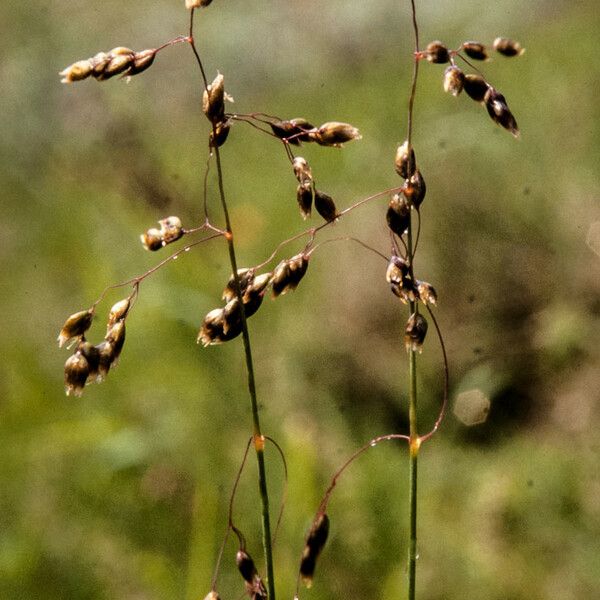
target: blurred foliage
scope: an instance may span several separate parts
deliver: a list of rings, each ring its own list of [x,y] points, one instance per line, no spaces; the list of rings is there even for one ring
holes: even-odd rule
[[[149,71],[133,80],[60,86],[57,72],[70,62],[122,44],[141,50],[186,32],[187,19],[182,0],[24,3],[9,0],[0,6],[0,77],[4,99],[0,119],[0,180],[4,204],[0,244],[2,323],[0,381],[0,599],[203,599],[225,526],[228,497],[251,425],[240,343],[202,350],[193,343],[203,315],[216,306],[228,271],[225,247],[218,241],[199,248],[147,279],[128,323],[128,337],[119,368],[100,386],[89,387],[81,400],[63,396],[62,365],[68,354],[56,348],[55,338],[66,315],[90,305],[104,287],[149,269],[159,259],[143,251],[137,236],[166,214],[179,214],[187,225],[201,220],[201,186],[208,127],[199,109],[201,86],[191,53],[184,45],[163,52]],[[600,597],[599,352],[600,258],[598,254],[600,127],[595,46],[600,26],[596,1],[506,0],[482,10],[482,3],[418,1],[423,42],[439,38],[454,46],[470,38],[490,42],[497,34],[518,38],[528,50],[519,60],[496,59],[484,65],[486,76],[506,95],[523,131],[517,143],[469,100],[442,94],[439,66],[423,65],[417,98],[415,144],[428,186],[417,269],[440,293],[439,317],[450,353],[452,396],[476,389],[492,401],[486,423],[467,428],[450,412],[439,434],[423,449],[420,470],[419,599],[562,600]],[[264,306],[251,322],[264,427],[285,449],[290,471],[288,502],[276,550],[280,597],[291,598],[304,534],[333,470],[369,437],[406,428],[406,360],[400,339],[405,313],[384,283],[384,265],[358,246],[341,241],[318,250],[298,291]],[[197,38],[210,74],[223,71],[237,110],[352,122],[365,138],[341,151],[310,147],[305,150],[319,184],[340,206],[396,184],[392,155],[404,136],[411,50],[408,3],[390,2],[215,2],[198,19]],[[389,443],[367,452],[342,479],[330,507],[332,534],[307,599],[362,597],[399,598],[405,584],[407,455],[404,447]],[[303,229],[295,203],[295,182],[279,145],[238,123],[224,149],[226,182],[243,265],[261,262],[281,240]],[[420,360],[423,431],[435,417],[441,392],[440,356],[432,335]],[[332,229],[330,236],[355,234],[388,252],[382,203],[361,209]],[[251,460],[236,500],[236,514],[254,556],[260,557],[259,505]],[[224,598],[235,597],[240,587],[229,545],[219,586]],[[268,453],[274,507],[281,496],[282,470],[275,452]],[[116,292],[101,307],[99,315],[121,296]],[[91,330],[101,338],[102,315]]]

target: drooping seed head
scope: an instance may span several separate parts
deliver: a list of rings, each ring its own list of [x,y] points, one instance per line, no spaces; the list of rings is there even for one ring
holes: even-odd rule
[[[293,161],[293,166],[294,174],[300,184],[311,183],[313,178],[311,169],[307,162],[304,158],[300,156],[296,156]]]
[[[416,160],[414,150],[411,144],[410,153],[408,147],[408,139],[403,144],[399,145],[395,156],[395,168],[397,173],[404,179],[406,179],[413,175],[416,169]]]
[[[154,228],[149,228],[145,233],[141,234],[140,238],[143,245],[146,250],[153,251],[157,251],[163,247],[163,234],[161,230]]]
[[[108,328],[105,340],[111,343],[113,347],[114,355],[113,364],[117,362],[125,342],[126,333],[125,320],[119,320]]]
[[[83,80],[92,75],[93,65],[90,60],[82,60],[76,62],[69,66],[59,73],[61,79],[61,83],[70,83]]]
[[[334,201],[332,197],[321,191],[315,189],[314,196],[314,200],[315,208],[321,217],[322,217],[328,222],[335,221],[338,215]]]
[[[425,50],[425,56],[428,62],[432,63],[441,64],[449,62],[450,58],[449,52],[447,47],[440,41],[436,40],[429,43]]]
[[[404,336],[406,350],[421,353],[423,344],[427,333],[428,325],[424,316],[419,313],[412,313],[407,322],[405,330],[405,338]]]
[[[467,41],[462,44],[462,48],[465,53],[471,58],[475,60],[479,60],[484,61],[489,59],[487,52],[486,46],[479,42],[473,41]]]
[[[394,194],[390,200],[386,214],[386,221],[391,231],[400,237],[405,234],[410,224],[410,205],[403,194]]]
[[[230,121],[229,120],[216,123],[214,129],[210,132],[209,137],[209,145],[211,148],[220,147],[225,143],[228,138],[230,132],[231,126]]]
[[[519,137],[520,133],[516,120],[514,116],[507,105],[505,97],[491,86],[485,96],[485,105],[488,113],[494,122],[506,129],[515,137]]]
[[[501,37],[497,37],[493,42],[493,46],[496,51],[505,56],[508,57],[520,56],[525,50],[519,42],[506,38]]]
[[[425,181],[420,171],[418,169],[405,183],[403,190],[403,194],[409,203],[418,211],[426,195],[426,186]]]
[[[182,223],[178,216],[170,216],[159,221],[160,229],[162,236],[162,242],[164,246],[175,241],[182,237],[184,234]]]
[[[69,316],[65,322],[61,330],[57,339],[59,346],[60,347],[73,340],[82,337],[86,331],[91,327],[94,314],[93,308],[88,310],[80,311]]]
[[[305,220],[311,216],[311,212],[313,199],[313,190],[312,183],[309,181],[298,185],[297,190],[297,200],[301,215]]]
[[[443,81],[443,88],[445,92],[450,93],[455,97],[459,95],[463,89],[465,76],[463,71],[457,65],[451,65],[445,69]]]
[[[362,137],[358,129],[349,124],[340,122],[328,122],[321,125],[312,135],[318,144],[326,146],[341,147],[343,143],[355,140],[361,139]]]
[[[197,343],[201,343],[205,347],[218,344],[222,342],[224,321],[222,308],[218,308],[209,312],[205,317],[197,339]]]
[[[77,352],[69,357],[66,362],[64,368],[64,375],[65,391],[67,396],[72,395],[77,396],[81,396],[90,372],[88,362],[84,356],[79,352]]]
[[[329,531],[329,519],[326,513],[321,513],[313,524],[309,533],[302,555],[300,570],[300,574],[306,587],[311,587],[314,575],[317,559],[326,542]]]
[[[258,574],[253,560],[248,553],[241,549],[236,553],[236,564],[240,573],[245,581],[250,584],[254,583],[255,578]]]
[[[119,301],[113,305],[109,312],[108,323],[108,327],[110,327],[118,321],[124,319],[129,311],[130,305],[130,298],[126,298]]]
[[[304,276],[307,270],[309,259],[301,253],[291,258],[283,261],[275,268],[271,279],[272,293],[274,298],[285,294],[289,291],[296,289],[299,283]]]
[[[437,294],[435,290],[432,285],[427,282],[417,280],[416,285],[418,296],[424,304],[437,305]]]
[[[482,103],[488,90],[490,87],[489,85],[482,76],[475,74],[466,74],[464,81],[464,90],[474,101]]]
[[[254,279],[255,273],[253,269],[241,268],[237,270],[240,287],[240,292],[242,296],[245,292]],[[228,302],[237,297],[235,285],[235,279],[232,273],[223,291],[222,298],[224,301]]]
[[[202,110],[210,122],[217,123],[223,121],[225,109],[224,108],[225,93],[224,84],[224,78],[222,74],[218,73],[212,83],[207,86],[203,93]]]

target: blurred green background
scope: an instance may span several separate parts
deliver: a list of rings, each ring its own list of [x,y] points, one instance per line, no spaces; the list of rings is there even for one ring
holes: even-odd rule
[[[182,45],[161,53],[152,69],[130,81],[60,85],[57,72],[74,61],[123,44],[141,51],[187,31],[183,0],[6,2],[0,6],[2,110],[0,114],[1,262],[0,463],[0,599],[203,599],[225,526],[228,497],[251,428],[241,341],[203,350],[194,343],[203,315],[216,306],[229,272],[225,245],[220,240],[195,249],[142,284],[139,301],[128,319],[128,337],[119,366],[101,386],[87,387],[82,399],[64,396],[61,371],[69,352],[57,349],[56,336],[66,316],[91,304],[105,286],[144,272],[161,258],[142,249],[138,235],[167,214],[178,214],[188,226],[201,222],[201,185],[208,128],[200,109],[201,85],[190,49]],[[442,66],[423,64],[416,106],[415,145],[428,188],[417,265],[418,275],[438,288],[438,314],[450,355],[452,408],[438,435],[422,449],[420,471],[418,597],[423,600],[577,600],[600,598],[600,243],[598,9],[596,1],[423,2],[417,1],[423,42],[440,38],[453,47],[470,38],[490,43],[498,34],[518,38],[528,50],[519,59],[496,58],[483,66],[487,78],[506,95],[523,133],[517,142],[468,98],[447,96],[441,89]],[[375,434],[406,431],[406,358],[401,339],[406,310],[388,290],[382,260],[347,241],[319,248],[298,291],[264,305],[251,322],[264,430],[283,446],[289,465],[288,502],[276,549],[279,597],[291,599],[304,535],[334,468]],[[304,147],[319,186],[341,206],[399,183],[391,161],[404,136],[412,47],[408,2],[216,1],[199,15],[196,37],[209,73],[223,72],[237,111],[352,122],[365,136],[342,150]],[[331,536],[306,599],[403,598],[407,544],[407,454],[404,446],[388,443],[367,452],[341,480],[330,506]],[[222,152],[241,265],[261,263],[281,240],[304,229],[295,202],[295,181],[279,144],[238,123]],[[385,199],[357,211],[330,230],[329,237],[356,235],[386,253]],[[420,361],[421,421],[424,432],[435,419],[441,393],[440,352],[431,334]],[[250,459],[236,502],[236,518],[262,571],[255,464]],[[223,598],[239,598],[242,590],[229,544],[218,585]],[[483,398],[492,401],[487,421],[468,427],[455,415]],[[267,453],[273,507],[281,498],[282,470],[275,451]],[[123,294],[115,291],[100,307],[90,338],[102,339],[104,314]],[[215,181],[210,179],[210,201],[217,211]]]

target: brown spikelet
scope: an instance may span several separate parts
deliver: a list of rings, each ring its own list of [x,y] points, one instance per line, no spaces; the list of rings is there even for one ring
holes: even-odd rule
[[[274,134],[280,139],[284,140],[293,145],[300,145],[301,142],[307,142],[314,141],[309,132],[315,132],[315,127],[303,118],[295,118],[290,120],[276,121],[271,122],[270,126]]]
[[[90,371],[88,362],[81,352],[77,352],[68,358],[65,364],[64,371],[65,393],[69,395],[81,396]]]
[[[228,138],[231,128],[230,121],[222,121],[214,124],[214,129],[210,132],[209,137],[209,146],[212,148],[217,147],[221,147],[225,143]]]
[[[404,338],[406,350],[421,353],[423,344],[425,339],[428,327],[428,323],[423,315],[419,313],[412,313],[409,318],[406,325]]]
[[[141,73],[148,69],[153,63],[155,59],[156,55],[156,49],[148,49],[143,51],[135,53],[132,65],[127,73],[128,76],[133,76]]]
[[[317,559],[327,541],[330,523],[327,513],[321,513],[314,522],[308,535],[302,555],[300,570],[301,577],[306,587],[311,587],[314,575]]]
[[[120,320],[126,317],[130,307],[130,301],[129,297],[119,301],[112,306],[109,312],[108,323],[108,327],[110,327]]]
[[[81,338],[90,327],[93,319],[94,313],[93,309],[80,311],[69,316],[65,322],[60,332],[57,340],[60,347],[68,343],[77,338]]]
[[[427,282],[417,280],[416,287],[419,299],[425,304],[437,305],[437,294],[435,290],[432,285]]]
[[[300,156],[296,156],[293,161],[293,168],[294,174],[300,184],[308,183],[312,182],[312,171],[308,163],[304,158]]]
[[[428,44],[425,50],[425,56],[427,60],[432,63],[441,64],[449,62],[450,56],[448,49],[441,41],[436,40]]]
[[[494,122],[506,129],[515,137],[519,137],[520,133],[516,120],[509,108],[506,101],[505,97],[491,86],[485,96],[485,105],[488,113]]]
[[[386,213],[386,219],[388,226],[392,232],[401,237],[407,230],[410,224],[410,205],[404,195],[400,194],[394,194],[388,205],[388,209]]]
[[[337,210],[332,197],[319,190],[315,190],[314,195],[314,202],[315,208],[321,217],[328,222],[336,221],[337,215]]]
[[[426,192],[426,186],[425,181],[420,171],[418,169],[410,178],[406,180],[403,190],[403,193],[408,202],[418,210],[425,198]]]
[[[316,140],[318,144],[326,146],[341,147],[343,143],[355,140],[361,139],[361,135],[358,129],[349,124],[340,122],[327,122],[320,126],[311,136]]]
[[[312,183],[309,181],[298,185],[297,190],[297,200],[301,215],[305,220],[311,216],[311,212],[313,199],[313,190]]]
[[[274,269],[271,280],[272,292],[273,298],[284,294],[295,289],[306,273],[309,261],[308,257],[302,254],[299,254],[291,258],[283,261]]]
[[[409,152],[408,143],[408,139],[398,146],[395,157],[395,167],[396,171],[403,179],[407,179],[414,174],[416,167],[416,161],[414,149],[412,145]]]
[[[482,76],[475,74],[466,74],[464,81],[464,91],[474,100],[481,103],[484,102],[485,96],[490,87],[489,85]]]
[[[455,65],[448,66],[444,72],[443,85],[444,91],[451,94],[456,97],[463,91],[465,76],[463,71]]]
[[[524,49],[519,42],[507,38],[499,37],[494,40],[493,45],[494,49],[499,53],[507,57],[521,56],[525,50]]]
[[[203,93],[202,104],[202,109],[208,120],[214,123],[219,123],[223,121],[225,109],[224,108],[225,95],[224,82],[224,77],[219,72],[210,85],[209,84]]]
[[[487,53],[486,46],[480,42],[472,41],[467,41],[462,44],[462,50],[471,58],[475,60],[485,61],[489,58]]]

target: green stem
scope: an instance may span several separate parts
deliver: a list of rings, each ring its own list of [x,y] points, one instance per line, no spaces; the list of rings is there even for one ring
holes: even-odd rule
[[[409,414],[410,440],[409,444],[410,454],[409,481],[409,538],[408,561],[408,600],[415,600],[416,590],[417,533],[417,478],[418,454],[420,443],[417,427],[417,365],[416,354],[415,350],[409,350]],[[413,59],[413,71],[408,110],[408,122],[407,141],[409,156],[411,156],[413,127],[414,106],[419,68],[419,61],[416,54]],[[407,241],[407,250],[411,279],[415,282],[414,271],[414,251],[411,219],[408,230]],[[415,0],[410,0],[415,47],[415,54],[419,51],[419,33],[416,12]],[[411,315],[419,309],[414,301],[409,303]],[[409,172],[413,171],[414,165],[410,164]]]
[[[416,352],[410,349],[409,354],[409,434],[410,440],[409,445],[410,455],[409,478],[409,538],[408,561],[408,600],[414,600],[416,592],[417,532],[417,463],[420,440],[417,427],[417,365]],[[412,223],[408,230],[408,252],[410,259],[411,271],[412,273],[413,248]],[[413,314],[417,308],[415,302],[410,302],[410,313]]]
[[[262,526],[264,555],[267,572],[267,587],[270,600],[276,600],[275,590],[269,503],[264,453],[264,438],[261,431],[251,345],[245,309],[242,295],[232,228],[224,188],[224,180],[219,147],[215,145],[214,150],[216,159],[219,193],[226,225],[226,236],[231,267],[235,285],[235,292],[240,308],[242,323],[242,334],[248,378],[248,387],[251,403],[253,426],[253,436],[257,459],[262,512]],[[208,82],[202,61],[196,47],[193,35],[195,9],[190,12],[189,42],[201,72],[205,90],[208,91]],[[213,122],[213,140],[217,138],[216,126]]]
[[[226,224],[228,251],[235,284],[236,295],[241,308],[242,324],[242,334],[248,378],[248,388],[251,402],[253,425],[254,444],[258,463],[259,489],[261,498],[262,514],[263,546],[267,571],[267,585],[270,599],[275,600],[274,572],[272,550],[269,502],[264,454],[264,438],[261,432],[251,345],[246,316],[238,273],[237,260],[230,218],[225,196],[223,175],[219,147],[214,148],[216,160],[219,191],[221,202]],[[213,131],[215,139],[217,131]]]

